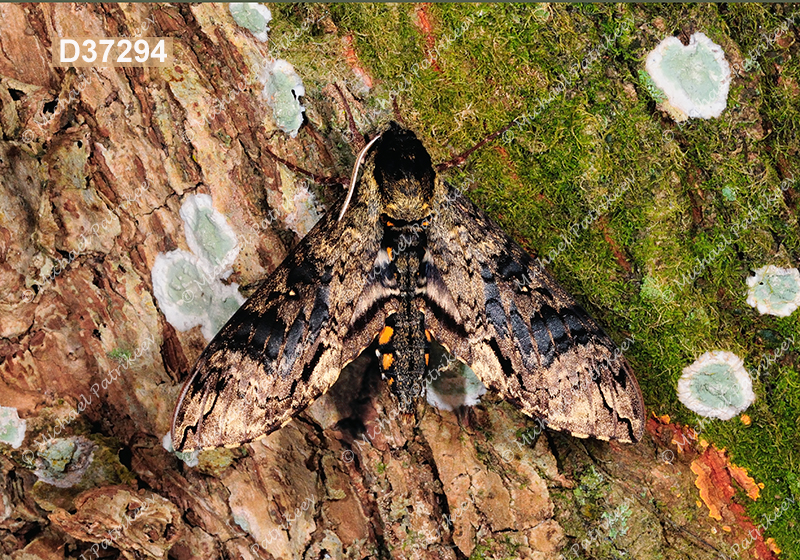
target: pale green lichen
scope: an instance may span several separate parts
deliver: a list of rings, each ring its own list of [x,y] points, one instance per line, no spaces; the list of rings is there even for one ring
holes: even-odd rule
[[[769,265],[755,270],[755,275],[747,279],[748,288],[747,303],[758,309],[759,313],[785,317],[791,315],[800,305],[800,271],[796,268],[781,268],[773,265]]]
[[[120,462],[119,451],[121,446],[118,440],[93,434],[90,439],[79,435],[39,442],[39,448],[31,460],[34,473],[39,478],[32,487],[31,495],[37,506],[46,511],[53,511],[57,508],[75,510],[75,499],[87,489],[120,484],[130,484],[137,478]]]
[[[174,251],[168,255],[173,259],[167,269],[167,294],[170,301],[180,304],[184,315],[200,315],[211,303],[211,294],[203,288],[207,281],[195,263],[194,255],[180,251]],[[168,317],[169,322],[181,330],[187,330],[191,325],[179,326],[179,318],[172,319]]]
[[[618,506],[613,512],[605,511],[601,516],[608,528],[608,534],[609,538],[614,539],[620,536],[624,536],[629,531],[628,521],[633,513],[633,510],[629,504],[623,503]]]
[[[683,45],[677,37],[668,37],[649,53],[646,62],[646,69],[654,84],[667,98],[666,103],[676,112],[668,111],[678,122],[687,118],[706,118],[719,117],[726,106],[731,77],[729,65],[721,48],[702,33],[695,33],[690,38],[688,45]]]
[[[73,455],[77,449],[76,443],[69,439],[58,439],[43,452],[39,454],[48,464],[53,471],[60,472],[64,472],[66,466],[73,460]]]
[[[233,513],[233,520],[241,529],[247,533],[250,533],[251,529],[250,530],[250,525],[246,517],[241,516]]]
[[[40,481],[59,488],[69,488],[79,483],[92,463],[97,444],[82,436],[74,436],[67,438],[57,438],[49,441],[37,454],[35,473]]]
[[[199,325],[204,337],[210,341],[244,301],[238,290],[238,284],[234,283],[227,285],[208,275],[198,266],[196,257],[186,251],[176,250],[169,253],[157,255],[152,271],[154,291],[159,307],[171,325],[183,332]]]
[[[238,255],[239,249],[235,233],[223,215],[214,209],[211,196],[206,194],[188,195],[180,208],[180,214],[184,222],[184,231],[187,244],[191,250],[199,259],[198,263],[208,275],[216,277],[224,277]]]
[[[162,439],[162,447],[168,452],[172,453],[189,467],[194,467],[198,465],[199,461],[199,449],[192,452],[178,452],[174,449],[170,433],[167,433]]]
[[[265,42],[268,37],[268,33],[269,29],[268,24],[272,19],[271,11],[265,6],[255,3],[230,3],[229,8],[230,12],[235,22],[239,25],[247,29],[260,41]]]
[[[262,77],[264,85],[263,96],[273,111],[273,115],[278,128],[287,133],[294,139],[303,121],[303,113],[305,109],[300,103],[299,98],[305,95],[305,91],[302,81],[290,63],[285,60],[278,59],[268,64]]]
[[[159,253],[156,257],[151,274],[154,294],[161,310],[169,323],[182,332],[199,325],[205,339],[211,340],[244,301],[235,282],[227,285],[220,281],[232,272],[230,268],[239,252],[239,247],[235,234],[224,217],[213,209],[210,196],[206,195],[188,196],[180,211],[184,224],[187,243],[192,250],[192,254],[178,249],[165,254]]]
[[[736,194],[735,190],[728,186],[724,187],[721,192],[725,200],[731,202],[736,200]]]
[[[535,18],[541,22],[545,22],[549,19],[551,15],[548,3],[537,3],[533,5],[533,14]]]
[[[20,419],[16,408],[10,407],[0,407],[0,442],[9,444],[15,449],[20,447],[25,437],[27,424],[25,419]]]
[[[692,364],[684,369],[678,384],[678,398],[686,407],[703,416],[728,420],[748,408],[755,398],[752,388],[752,382],[741,359],[733,353],[725,351],[706,352]]]

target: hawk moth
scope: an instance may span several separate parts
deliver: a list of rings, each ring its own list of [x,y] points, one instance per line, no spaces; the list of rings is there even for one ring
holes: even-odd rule
[[[238,445],[261,437],[283,426],[335,383],[341,370],[377,339],[379,368],[406,413],[428,366],[429,348],[433,339],[471,367],[481,381],[530,416],[543,419],[549,427],[580,436],[633,442],[642,438],[645,410],[639,386],[628,363],[619,354],[613,342],[564,289],[484,213],[436,174],[426,149],[413,133],[393,123],[364,149],[363,174],[354,173],[350,194],[327,213],[235,314],[207,346],[183,388],[173,419],[172,438],[176,450]]]

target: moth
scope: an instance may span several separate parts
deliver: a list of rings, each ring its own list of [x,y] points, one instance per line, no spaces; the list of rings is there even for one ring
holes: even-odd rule
[[[429,154],[414,133],[393,123],[363,150],[348,195],[328,212],[236,313],[207,346],[183,388],[173,418],[171,435],[176,450],[231,446],[255,440],[283,426],[332,386],[343,369],[377,339],[378,366],[404,413],[410,410],[429,365],[429,347],[434,339],[470,367],[485,385],[528,415],[542,419],[552,429],[568,431],[575,436],[635,442],[641,438],[645,422],[642,395],[631,368],[609,337],[557,282],[483,212],[435,173]]]

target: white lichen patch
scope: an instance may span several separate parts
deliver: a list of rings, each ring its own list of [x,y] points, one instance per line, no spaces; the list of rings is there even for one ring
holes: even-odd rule
[[[157,255],[152,271],[153,289],[157,301],[168,322],[178,330],[183,332],[200,325],[202,334],[207,340],[211,340],[244,301],[238,290],[238,284],[233,283],[226,285],[217,278],[207,275],[198,264],[198,258],[194,255],[178,249],[165,254],[161,253]]]
[[[188,195],[180,208],[180,214],[184,222],[184,227],[186,242],[193,253],[199,258],[198,265],[204,268],[208,276],[225,278],[228,274],[228,270],[238,256],[239,248],[235,232],[228,223],[226,217],[214,209],[211,196],[206,194]]]
[[[689,409],[703,416],[728,420],[747,409],[755,399],[750,378],[741,359],[736,355],[727,351],[714,351],[705,353],[692,364],[683,369],[683,373],[678,382],[678,398]]]
[[[443,410],[452,411],[462,406],[474,406],[480,401],[480,397],[488,390],[477,377],[471,368],[461,362],[460,367],[446,369],[436,378],[426,385],[426,399],[429,404]]]
[[[648,54],[645,67],[655,86],[667,97],[660,105],[677,121],[683,121],[689,118],[718,118],[726,107],[731,78],[730,67],[721,48],[702,33],[695,33],[690,37],[689,44],[684,46],[677,37],[668,37]]]
[[[304,237],[320,219],[315,198],[305,182],[295,183],[288,173],[284,173],[281,167],[281,179],[284,186],[280,208],[284,224],[301,237]]]
[[[302,184],[294,194],[293,199],[294,209],[286,216],[285,221],[286,225],[301,237],[306,235],[320,219],[314,195]]]
[[[247,533],[250,533],[251,529],[247,518],[246,517],[234,514],[233,517],[234,523],[236,523],[241,529]]]
[[[0,442],[9,444],[16,449],[20,447],[25,437],[27,423],[25,419],[20,419],[16,408],[10,407],[4,407],[0,406]]]
[[[272,19],[271,11],[266,6],[256,3],[230,3],[229,8],[230,12],[235,22],[239,25],[249,30],[259,41],[264,42],[268,40],[269,23]]]
[[[305,95],[304,87],[300,78],[290,63],[285,60],[277,59],[265,66],[265,70],[261,77],[264,88],[262,95],[272,109],[276,125],[294,139],[303,121],[303,113],[305,109],[300,103],[299,98]]]
[[[755,270],[755,275],[747,279],[748,291],[746,303],[755,308],[762,314],[768,314],[783,317],[791,315],[800,305],[800,271],[796,268],[781,268],[773,265],[769,265]]]
[[[190,467],[196,467],[199,463],[199,449],[189,453],[177,452],[174,449],[170,433],[167,433],[162,439],[162,447],[168,452],[172,453]]]
[[[154,295],[168,322],[182,333],[198,325],[203,335],[209,342],[245,300],[240,294],[236,283],[224,284],[221,280],[230,275],[231,266],[239,252],[239,245],[235,234],[225,218],[213,209],[210,196],[206,195],[188,196],[180,211],[184,224],[186,240],[193,252],[177,250],[157,254],[151,273]]]
[[[197,264],[198,259],[194,254],[179,250],[175,250],[168,253],[159,253],[156,257],[152,272],[154,293],[161,309],[170,324],[182,332],[187,330],[198,324],[197,318],[211,302],[210,291],[202,288],[208,288],[203,274]]]

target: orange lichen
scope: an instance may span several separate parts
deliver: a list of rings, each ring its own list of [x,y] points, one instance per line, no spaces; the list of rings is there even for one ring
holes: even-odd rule
[[[713,519],[722,520],[721,509],[730,504],[735,493],[730,481],[735,480],[745,491],[750,498],[755,500],[759,497],[760,489],[758,484],[750,477],[745,469],[731,463],[724,449],[720,450],[713,446],[709,446],[703,454],[692,462],[691,469],[697,476],[695,483],[700,492],[700,497],[709,509],[709,514]]]
[[[757,500],[763,485],[756,483],[744,468],[731,463],[724,448],[719,449],[712,445],[707,447],[703,453],[692,462],[691,469],[697,476],[695,486],[699,489],[702,502],[709,510],[709,516],[719,521],[735,521],[735,528],[728,525],[721,526],[724,531],[733,533],[737,539],[737,543],[748,542],[757,558],[764,560],[773,560],[777,551],[763,538],[763,526],[760,531],[747,515],[743,506],[734,501],[735,491],[731,481],[736,482],[747,494],[750,499]],[[749,540],[741,541],[743,535]]]
[[[676,428],[670,443],[675,444],[679,453],[683,453],[687,450],[684,448],[697,441],[698,434],[694,429],[684,426]]]
[[[727,461],[724,454],[711,446],[699,457],[692,462],[691,469],[697,476],[695,486],[699,489],[701,501],[709,508],[709,516],[719,521],[722,521],[721,508],[730,502],[734,494],[734,490],[730,484],[730,477],[726,468]]]
[[[729,471],[734,480],[745,490],[748,496],[753,500],[758,500],[760,489],[758,484],[748,475],[746,469],[729,463],[728,468]]]
[[[770,549],[773,553],[778,554],[782,551],[781,550],[777,545],[774,539],[770,537],[765,542],[765,543]]]

